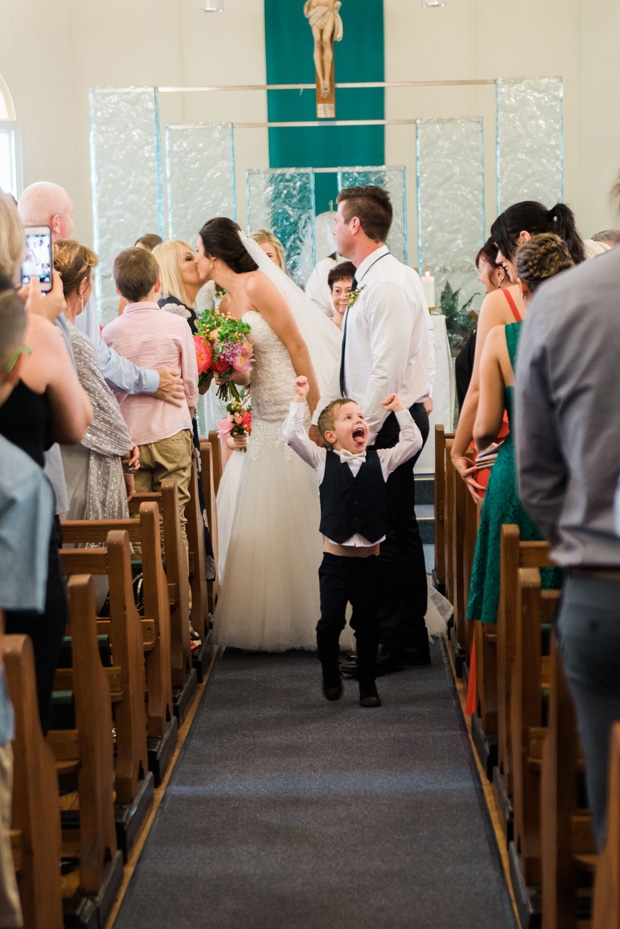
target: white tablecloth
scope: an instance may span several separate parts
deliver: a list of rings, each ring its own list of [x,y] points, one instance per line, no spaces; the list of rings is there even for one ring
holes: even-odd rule
[[[435,358],[436,370],[433,391],[433,411],[429,417],[430,425],[429,436],[421,455],[416,464],[415,474],[434,474],[435,466],[435,452],[434,437],[436,424],[443,424],[446,432],[453,432],[455,394],[454,373],[447,334],[445,317],[441,315],[432,315],[435,340]]]

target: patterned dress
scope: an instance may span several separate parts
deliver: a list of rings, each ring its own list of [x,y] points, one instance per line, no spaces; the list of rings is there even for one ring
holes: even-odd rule
[[[514,439],[512,430],[504,440],[491,471],[482,509],[473,565],[467,614],[470,619],[493,623],[497,621],[500,587],[500,546],[501,526],[506,523],[519,525],[521,540],[526,541],[541,541],[543,537],[538,528],[523,506],[517,494]],[[522,322],[505,325],[506,342],[511,364],[515,368],[517,349]],[[562,572],[558,569],[542,569],[541,574],[542,587],[556,589],[562,585]],[[505,403],[509,421],[513,422],[513,387],[506,387],[505,392]]]

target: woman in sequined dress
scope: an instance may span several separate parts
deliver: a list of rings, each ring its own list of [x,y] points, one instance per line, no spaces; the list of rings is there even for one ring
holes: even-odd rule
[[[202,278],[207,275],[227,292],[220,310],[250,323],[255,360],[250,378],[254,426],[243,466],[220,595],[213,624],[217,643],[252,650],[315,649],[315,629],[319,614],[318,568],[321,560],[318,486],[315,474],[287,448],[282,432],[297,375],[306,375],[310,383],[308,422],[320,398],[318,371],[331,370],[337,362],[338,331],[320,311],[315,312],[325,326],[321,357],[311,356],[301,328],[307,325],[292,305],[296,292],[304,296],[255,243],[240,237],[237,223],[221,218],[208,221],[198,236],[198,261]]]
[[[134,478],[129,471],[138,465],[138,451],[128,431],[117,400],[103,378],[98,362],[95,348],[87,336],[75,327],[74,322],[85,306],[92,290],[91,274],[98,261],[94,252],[74,240],[57,240],[54,244],[54,268],[61,273],[66,304],[66,315],[80,384],[87,393],[93,408],[93,419],[81,444],[61,447],[70,505],[67,519],[102,519],[125,518],[129,515],[127,501],[134,489]],[[124,472],[122,458],[126,459]]]

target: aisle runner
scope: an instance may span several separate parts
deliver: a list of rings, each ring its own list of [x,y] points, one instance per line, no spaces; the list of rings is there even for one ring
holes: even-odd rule
[[[179,761],[115,925],[115,929],[194,927],[220,929],[402,929],[475,929],[515,929],[509,901],[475,785],[468,748],[439,646],[434,646],[431,668],[412,669],[378,680],[384,707],[366,711],[357,705],[355,682],[347,681],[342,701],[330,705],[320,697],[318,663],[311,654],[255,655],[229,651],[220,662]]]

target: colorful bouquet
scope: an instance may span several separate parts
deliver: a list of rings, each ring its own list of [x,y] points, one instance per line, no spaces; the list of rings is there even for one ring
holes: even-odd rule
[[[218,434],[220,439],[225,438],[230,435],[231,437],[251,435],[252,429],[252,407],[248,402],[244,402],[239,399],[233,399],[227,405],[227,416],[217,422],[219,432]],[[247,450],[244,446],[243,453]]]
[[[216,375],[223,378],[230,378],[237,372],[250,372],[253,355],[252,345],[247,337],[251,329],[248,323],[222,315],[212,310],[205,310],[200,316],[197,333],[194,337],[199,376],[199,387]],[[227,380],[219,386],[217,393],[219,398],[225,401],[231,396],[240,402],[240,396],[236,386],[231,380]]]

